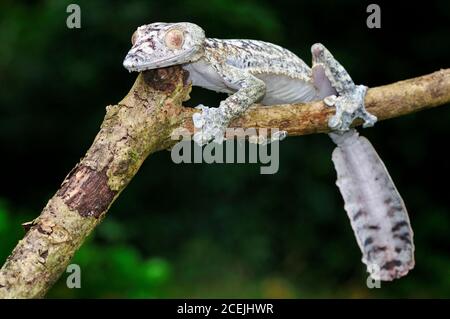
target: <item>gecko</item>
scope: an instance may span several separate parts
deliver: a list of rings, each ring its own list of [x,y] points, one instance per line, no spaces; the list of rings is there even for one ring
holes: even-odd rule
[[[336,146],[331,157],[338,177],[336,182],[344,201],[344,205],[362,255],[362,261],[373,278],[385,281],[390,281],[405,275],[414,267],[414,252],[413,235],[406,207],[385,166],[370,142],[350,126],[357,117],[363,119],[363,127],[373,126],[378,119],[366,110],[364,101],[368,87],[355,84],[348,73],[324,45],[317,43],[311,46],[312,60],[311,67],[291,51],[274,44],[257,40],[220,39],[206,37],[203,29],[198,25],[186,22],[168,23],[161,22],[140,26],[131,37],[132,46],[122,64],[128,70],[138,72],[177,65],[189,72],[189,81],[195,86],[230,94],[216,107],[199,106],[192,119],[196,130],[192,139],[201,146],[212,141],[222,143],[226,129],[231,121],[238,117],[254,103],[269,105],[299,103],[321,100],[328,106],[335,108],[335,114],[327,121],[331,131],[329,135]]]

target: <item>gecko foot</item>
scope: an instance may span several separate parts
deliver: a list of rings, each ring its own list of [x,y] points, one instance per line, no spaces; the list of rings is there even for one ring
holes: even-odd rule
[[[199,145],[204,145],[214,140],[214,142],[218,143],[222,143],[224,139],[224,134],[227,127],[227,124],[220,108],[212,108],[202,105],[195,107],[202,112],[193,114],[193,121],[196,132],[193,137],[194,141]]]
[[[248,141],[253,144],[266,145],[276,142],[280,142],[286,138],[288,134],[287,131],[281,130],[283,131],[277,131],[273,133],[270,137],[268,137],[264,135],[254,135],[249,137]]]
[[[354,90],[348,91],[338,96],[332,95],[325,98],[324,103],[329,106],[333,106],[337,109],[335,115],[330,118],[328,124],[331,129],[339,131],[348,131],[354,119],[360,118],[364,120],[363,126],[364,128],[373,126],[377,122],[377,117],[367,112],[365,108],[364,99],[368,88],[363,85],[354,86]]]

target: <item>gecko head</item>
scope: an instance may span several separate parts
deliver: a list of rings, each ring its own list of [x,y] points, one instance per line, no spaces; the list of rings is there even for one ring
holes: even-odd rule
[[[184,23],[156,23],[140,26],[134,33],[131,40],[132,46],[123,62],[124,67],[130,71],[142,71],[164,67],[186,63],[194,61],[200,58],[203,53],[203,45],[205,38],[204,30],[195,24],[183,22]]]

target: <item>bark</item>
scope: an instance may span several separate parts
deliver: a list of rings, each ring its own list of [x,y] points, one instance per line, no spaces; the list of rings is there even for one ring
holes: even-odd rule
[[[65,270],[72,257],[86,238],[102,220],[111,205],[137,172],[148,155],[157,151],[169,148],[177,142],[170,137],[173,130],[183,128],[193,133],[192,113],[196,110],[182,106],[182,102],[189,98],[190,86],[187,82],[187,75],[179,66],[141,73],[127,95],[120,103],[106,107],[106,115],[96,138],[84,157],[67,176],[59,189],[36,219],[23,225],[27,231],[24,237],[17,245],[0,270],[0,298],[38,298],[43,296]],[[366,98],[366,108],[381,120],[404,115],[450,102],[450,68],[424,76],[370,89]],[[320,101],[304,104],[262,107],[252,107],[242,116],[233,122],[229,127],[250,128],[277,128],[288,131],[288,135],[301,135],[328,131],[327,120],[334,112]]]

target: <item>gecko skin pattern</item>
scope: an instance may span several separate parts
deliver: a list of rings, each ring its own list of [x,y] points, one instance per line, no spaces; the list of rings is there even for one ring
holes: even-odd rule
[[[297,103],[323,99],[327,105],[335,107],[336,111],[328,123],[333,132],[329,134],[336,145],[332,158],[338,176],[337,184],[344,199],[346,210],[363,256],[362,261],[368,266],[368,270],[374,279],[391,280],[403,276],[414,267],[414,254],[413,235],[405,205],[382,161],[369,141],[349,127],[357,117],[364,119],[364,127],[373,126],[377,119],[365,109],[364,102],[367,86],[355,85],[350,76],[344,68],[322,44],[312,45],[312,68],[291,52],[277,45],[257,40],[224,40],[206,37],[203,29],[193,23],[154,23],[139,27],[133,35],[132,46],[123,63],[124,67],[130,71],[142,71],[175,65],[180,65],[189,72],[189,78],[193,85],[219,92],[229,93],[229,97],[222,101],[218,107],[197,106],[202,111],[193,115],[195,130],[194,141],[201,145],[214,141],[221,143],[228,124],[256,102],[266,105]]]

